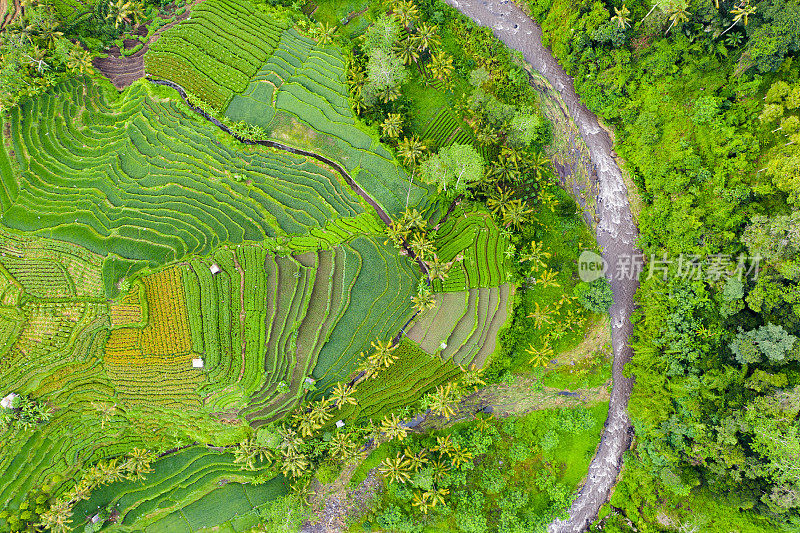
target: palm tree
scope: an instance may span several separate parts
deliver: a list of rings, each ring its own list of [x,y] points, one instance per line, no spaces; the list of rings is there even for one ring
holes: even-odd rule
[[[339,432],[332,437],[330,442],[329,447],[333,455],[343,460],[347,460],[353,457],[356,449],[356,445],[349,437],[347,433]]]
[[[70,528],[72,512],[67,502],[58,502],[58,504],[53,506],[41,515],[39,525],[54,533],[65,533],[72,530],[72,526]]]
[[[395,458],[387,457],[380,463],[379,472],[385,476],[390,482],[405,483],[410,480],[410,471],[411,469],[410,462],[399,453]]]
[[[470,462],[473,458],[473,454],[469,451],[463,448],[459,445],[455,445],[452,453],[451,460],[454,466],[459,468],[464,464]]]
[[[489,172],[497,181],[504,181],[508,183],[517,182],[521,174],[517,165],[508,158],[501,155],[497,161],[492,162]]]
[[[440,488],[435,490],[430,491],[426,491],[425,494],[429,495],[429,499],[431,506],[435,508],[437,504],[445,505],[445,501],[444,497],[450,493],[449,489],[444,488]]]
[[[419,14],[419,10],[412,0],[400,0],[393,8],[394,14],[400,23],[407,29],[411,28]]]
[[[483,369],[477,371],[472,364],[470,368],[466,369],[460,365],[459,366],[463,373],[460,380],[460,385],[465,389],[472,387],[476,393],[480,386],[485,386],[486,383],[481,376]]]
[[[531,261],[531,271],[536,271],[540,267],[545,267],[547,266],[544,260],[550,257],[550,253],[543,251],[543,247],[541,242],[531,241],[531,251],[523,256],[521,261]]]
[[[319,44],[324,46],[332,42],[334,34],[337,28],[328,24],[324,22],[319,22],[314,29],[314,36]]]
[[[141,3],[123,0],[116,0],[116,3],[112,0],[108,2],[109,12],[105,19],[114,19],[115,28],[119,28],[120,24],[126,22],[130,23],[137,22],[143,18],[142,8]]]
[[[405,138],[399,143],[398,152],[406,165],[413,167],[415,165],[426,149],[426,145],[415,135],[410,138]]]
[[[358,401],[353,397],[354,389],[345,383],[340,382],[332,389],[330,399],[336,407],[340,409],[345,405],[358,405]]]
[[[541,349],[534,348],[532,344],[524,351],[533,357],[529,360],[529,364],[533,364],[535,367],[542,366],[547,366],[553,353],[553,351],[548,342],[546,342]]]
[[[281,438],[280,448],[286,452],[291,453],[299,450],[299,448],[303,443],[303,441],[298,434],[296,430],[288,426],[283,425],[278,428],[278,433]]]
[[[90,483],[85,480],[86,479],[82,479],[66,494],[68,494],[67,498],[69,502],[76,502],[84,500],[88,500],[91,495],[91,488]]]
[[[550,314],[551,312],[548,306],[543,307],[545,308],[540,308],[539,303],[535,301],[535,311],[527,315],[528,318],[534,318],[534,324],[537,329],[541,328],[543,324],[551,324]]]
[[[677,9],[668,19],[672,21],[665,34],[666,35],[671,30],[673,26],[677,24],[681,24],[687,21],[690,13],[687,8],[689,6],[686,4],[681,4]]]
[[[533,172],[536,179],[539,180],[541,179],[545,171],[549,168],[550,161],[542,152],[536,151],[529,159],[528,164],[528,168]]]
[[[295,415],[294,419],[297,424],[298,430],[303,437],[311,437],[316,431],[322,427],[322,425],[318,423],[314,414],[310,411],[304,411]]]
[[[493,214],[497,214],[501,212],[506,205],[511,201],[513,194],[511,190],[505,187],[498,186],[496,190],[492,192],[486,202],[487,206]]]
[[[627,5],[623,5],[621,9],[614,7],[615,15],[611,19],[612,22],[616,22],[623,30],[630,25],[630,12],[626,6]]]
[[[446,455],[450,457],[454,450],[456,445],[452,442],[450,434],[444,436],[440,436],[436,437],[437,445],[431,448],[432,451],[438,451],[442,455]]]
[[[412,500],[412,506],[417,507],[423,514],[427,514],[434,506],[431,501],[429,492],[423,492],[419,490],[414,493]]]
[[[330,407],[330,403],[324,399],[314,403],[310,411],[310,414],[312,418],[318,425],[323,426],[327,420],[331,418]]]
[[[432,478],[437,482],[442,481],[447,474],[451,468],[448,461],[443,458],[433,459],[430,463],[433,473]]]
[[[286,475],[290,475],[296,478],[301,477],[305,472],[309,466],[309,462],[305,455],[296,451],[285,453],[282,462],[282,472]]]
[[[371,345],[375,351],[369,358],[372,359],[377,363],[379,367],[388,367],[400,357],[394,354],[399,345],[392,345],[391,340],[384,342],[378,339],[377,342],[373,341]]]
[[[363,87],[366,82],[366,75],[363,69],[353,63],[348,71],[348,81],[350,88],[350,92],[356,97],[361,97]]]
[[[403,123],[403,118],[401,113],[389,113],[386,119],[381,126],[382,132],[385,137],[392,138],[397,138],[402,131]]]
[[[420,229],[424,230],[427,223],[426,219],[424,217],[418,210],[414,208],[415,209],[406,209],[403,213],[401,219],[403,226],[408,229]]]
[[[417,30],[416,37],[418,44],[420,50],[426,50],[437,46],[440,42],[437,33],[438,27],[435,25],[429,25],[426,23],[421,23]]]
[[[755,14],[756,10],[756,6],[750,6],[750,0],[746,0],[735,7],[729,12],[734,15],[733,24],[719,35],[720,37],[729,31],[741,20],[745,27],[749,21],[749,16]]]
[[[445,52],[441,51],[431,54],[431,61],[429,68],[433,77],[441,81],[444,81],[450,77],[454,69],[453,64],[453,57]]]
[[[436,303],[435,297],[431,291],[425,288],[420,292],[411,298],[413,307],[417,312],[421,313],[435,307]]]
[[[434,393],[430,394],[429,399],[428,406],[436,415],[448,418],[454,416],[456,412],[454,405],[456,402],[455,394],[452,388],[452,383],[449,383],[445,386],[439,385]]]
[[[440,260],[435,252],[432,260],[425,260],[424,262],[428,269],[428,274],[431,279],[438,279],[442,282],[449,277],[448,271],[452,264],[453,263],[445,263]]]
[[[404,448],[404,456],[409,462],[410,468],[414,470],[414,471],[418,471],[428,462],[427,451],[423,449],[416,453],[412,452],[409,448]]]
[[[408,432],[408,428],[404,427],[401,420],[393,413],[388,415],[382,420],[380,425],[381,431],[385,433],[389,440],[393,440],[396,438],[401,441],[405,438]]]
[[[524,202],[520,199],[515,199],[508,202],[502,209],[502,221],[506,227],[513,226],[518,229],[524,224],[527,217],[532,211],[531,209],[527,208]]]
[[[476,427],[479,433],[483,433],[487,431],[490,426],[489,421],[494,417],[491,414],[487,417],[481,417],[477,418]]]
[[[422,232],[417,232],[411,240],[410,247],[412,251],[420,260],[424,260],[428,256],[435,252],[436,248],[432,241],[428,238],[426,234]]]
[[[102,483],[108,484],[125,479],[125,469],[124,465],[120,464],[118,459],[109,460],[101,462],[97,464],[102,478]]]
[[[234,463],[243,463],[246,470],[255,471],[255,463],[258,453],[258,446],[251,438],[240,443],[234,450]]]
[[[545,269],[541,275],[541,277],[536,282],[541,284],[543,288],[551,287],[560,287],[560,284],[556,280],[557,273],[553,270]]]
[[[134,448],[130,453],[124,465],[126,470],[129,472],[132,479],[140,480],[144,478],[143,474],[152,472],[151,464],[155,458],[155,454],[149,450],[137,448]]]
[[[409,65],[418,61],[420,56],[417,42],[413,39],[409,37],[397,43],[393,48],[398,57],[402,60],[405,65]]]
[[[376,376],[378,371],[380,369],[380,365],[378,361],[371,357],[368,357],[362,361],[357,370],[364,373],[363,379],[368,379]],[[363,358],[364,355],[363,352],[359,354],[359,358]]]

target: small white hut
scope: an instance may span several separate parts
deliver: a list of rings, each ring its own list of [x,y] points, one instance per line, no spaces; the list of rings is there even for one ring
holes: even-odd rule
[[[222,270],[218,264],[214,263],[215,264],[210,265],[210,270],[213,276],[221,272]]]
[[[193,368],[203,368],[204,366],[204,360],[201,358],[196,358],[192,359],[192,364]]]
[[[4,397],[0,401],[0,407],[7,409],[12,409],[14,400],[19,396],[14,393],[10,393]]]

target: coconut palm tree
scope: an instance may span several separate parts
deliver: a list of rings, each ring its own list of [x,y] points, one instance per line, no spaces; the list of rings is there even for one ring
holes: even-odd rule
[[[118,459],[111,460],[103,461],[97,464],[102,476],[102,483],[108,484],[125,479],[125,468],[123,464],[120,464]]]
[[[481,417],[477,418],[476,425],[476,429],[481,433],[487,432],[490,426],[489,421],[494,417],[491,414],[487,417]]]
[[[410,462],[400,454],[395,457],[387,457],[380,463],[379,472],[387,478],[390,482],[401,483],[407,483],[410,479],[410,471],[411,469]]]
[[[278,429],[278,433],[281,439],[280,449],[287,453],[298,451],[303,442],[295,429],[289,426],[282,425]]]
[[[509,189],[499,185],[490,195],[486,200],[486,204],[492,213],[496,215],[502,211],[505,205],[512,200],[513,192]]]
[[[116,0],[116,3],[113,0],[108,2],[109,12],[105,19],[114,19],[115,28],[119,28],[120,25],[126,22],[131,23],[137,22],[143,18],[142,5],[137,2],[122,0]]]
[[[435,307],[436,303],[435,297],[431,291],[425,288],[412,298],[411,298],[413,307],[416,311],[421,313]]]
[[[155,458],[155,454],[149,450],[138,448],[134,448],[130,453],[124,465],[125,469],[130,473],[129,476],[132,479],[140,480],[144,478],[144,474],[152,472],[151,464]]]
[[[413,63],[417,63],[420,57],[418,44],[415,39],[409,37],[398,42],[394,45],[393,50],[405,65],[410,65]]]
[[[532,213],[532,209],[527,208],[526,204],[520,199],[514,199],[505,204],[505,206],[501,209],[502,213],[502,221],[506,227],[512,226],[518,229],[524,224],[528,215]]]
[[[465,369],[463,366],[459,365],[459,367],[463,373],[460,379],[460,386],[466,389],[472,387],[475,393],[481,386],[485,386],[486,384],[481,375],[484,369],[476,370],[473,365]]]
[[[436,415],[448,418],[454,416],[456,412],[455,407],[454,407],[457,400],[452,387],[452,383],[449,383],[445,386],[439,385],[434,393],[429,394],[428,406]]]
[[[343,432],[339,432],[333,436],[329,444],[329,448],[332,454],[342,460],[349,460],[354,456],[357,446],[349,437],[349,435]]]
[[[41,515],[39,525],[53,533],[65,533],[72,530],[72,526],[70,528],[72,512],[67,502],[59,502]]]
[[[436,25],[430,25],[426,23],[421,23],[417,29],[416,38],[420,50],[427,50],[436,47],[441,43],[437,34],[438,28]]]
[[[498,181],[504,181],[508,183],[512,183],[518,181],[521,175],[519,167],[509,158],[501,156],[496,161],[492,162],[489,172],[494,179]]]
[[[546,267],[545,259],[549,258],[551,254],[543,250],[543,246],[541,242],[531,241],[531,248],[530,252],[523,255],[521,259],[523,261],[531,261],[531,270],[535,271],[542,267]]]
[[[416,21],[419,15],[419,10],[412,0],[402,0],[397,2],[393,8],[394,15],[397,19],[406,29],[410,29]]]
[[[372,341],[371,345],[375,352],[369,357],[377,363],[379,367],[389,367],[394,362],[400,357],[394,354],[399,345],[393,345],[391,340],[385,342],[380,340]]]
[[[415,453],[408,447],[404,449],[404,456],[409,462],[410,468],[415,471],[419,471],[428,461],[427,451],[423,449],[416,453]]]
[[[426,234],[422,232],[418,232],[412,237],[410,244],[410,248],[415,255],[421,260],[423,260],[427,257],[435,252],[436,248],[433,242],[428,238]]]
[[[456,444],[452,452],[451,459],[452,462],[455,467],[459,468],[463,465],[473,460],[473,454],[469,451]]]
[[[314,28],[313,35],[316,39],[319,44],[323,46],[329,44],[333,41],[334,35],[337,28],[336,26],[332,26],[327,23],[323,22],[319,22]]]
[[[351,94],[359,98],[361,98],[362,90],[366,82],[366,75],[364,71],[360,66],[353,64],[352,63],[348,71],[348,82]]]
[[[417,507],[423,514],[427,514],[433,509],[434,505],[431,501],[429,492],[425,492],[418,490],[414,492],[412,499],[412,506]]]
[[[541,275],[537,282],[541,284],[543,288],[551,287],[560,287],[560,284],[556,280],[557,273],[553,270],[545,269]]]
[[[547,366],[554,352],[547,341],[540,349],[536,349],[531,343],[528,349],[524,350],[533,357],[529,360],[529,364],[533,364],[535,367],[542,366]]]
[[[438,279],[442,282],[449,277],[448,272],[453,263],[445,263],[440,260],[435,252],[432,260],[425,260],[424,262],[428,269],[428,274],[431,279]]]
[[[258,446],[251,438],[238,444],[234,450],[234,463],[243,464],[245,469],[252,471],[255,471],[255,462],[258,455]]]
[[[427,491],[423,493],[428,495],[431,507],[435,508],[438,504],[444,505],[445,501],[444,497],[450,493],[449,489],[444,488],[440,488],[435,490]]]
[[[626,6],[627,5],[623,5],[621,9],[614,7],[615,15],[611,19],[612,22],[616,22],[619,26],[623,30],[630,25],[630,12]]]
[[[328,419],[332,416],[330,412],[331,406],[328,400],[323,399],[313,404],[311,409],[310,414],[313,419],[318,425],[323,426]]]
[[[403,116],[399,113],[389,113],[386,119],[381,125],[383,135],[388,138],[398,138],[402,131],[403,123]]]
[[[449,462],[445,459],[440,457],[440,458],[432,460],[430,464],[432,471],[432,476],[435,482],[441,482],[450,470],[451,468]]]
[[[364,375],[362,379],[368,379],[376,376],[380,368],[380,363],[375,359],[371,357],[367,357],[366,359],[363,359],[357,370],[360,372],[364,372]],[[359,358],[363,358],[364,356],[363,352],[359,354]]]
[[[688,10],[688,4],[683,3],[676,9],[668,19],[672,21],[665,33],[665,36],[671,30],[673,26],[682,24],[687,21],[690,14]]]
[[[91,486],[85,479],[81,479],[67,494],[67,500],[70,502],[76,502],[90,499],[91,493]]]
[[[448,79],[454,70],[453,63],[453,57],[445,52],[441,51],[432,53],[429,68],[432,76],[440,81],[444,81]]]
[[[427,223],[426,219],[424,217],[418,210],[414,208],[415,209],[406,209],[403,213],[401,219],[403,226],[409,229],[420,229],[424,230]]]
[[[402,421],[393,413],[391,415],[387,415],[381,422],[380,428],[390,440],[394,440],[396,438],[401,441],[407,436],[408,428],[402,425]]]
[[[426,145],[414,134],[411,138],[405,137],[399,144],[398,149],[398,153],[403,160],[405,164],[412,167],[416,165],[419,159],[426,149]]]
[[[340,382],[332,389],[330,399],[336,407],[340,409],[345,405],[358,405],[358,401],[353,396],[354,392],[354,388],[342,382]]]
[[[548,306],[543,307],[545,308],[540,308],[539,303],[535,301],[535,310],[526,316],[534,319],[534,324],[537,329],[541,328],[543,324],[550,324],[553,322],[550,318],[551,311]]]
[[[533,155],[529,157],[527,164],[528,169],[532,172],[537,180],[540,180],[548,169],[551,161],[541,152],[537,151]]]
[[[311,437],[316,431],[322,427],[322,425],[318,423],[314,414],[310,411],[303,411],[294,415],[294,420],[300,433],[304,437]]]
[[[719,35],[720,37],[732,29],[739,21],[743,21],[743,25],[746,26],[749,21],[749,16],[755,14],[756,10],[756,6],[750,6],[750,0],[745,0],[731,9],[730,13],[734,15],[733,24]]]
[[[309,462],[305,455],[296,451],[292,451],[284,454],[282,460],[282,467],[281,469],[284,475],[290,475],[295,478],[299,478],[305,473],[309,466]]]

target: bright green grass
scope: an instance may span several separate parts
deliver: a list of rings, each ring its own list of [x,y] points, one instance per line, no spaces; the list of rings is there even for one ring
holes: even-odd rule
[[[356,197],[334,171],[279,150],[228,148],[218,143],[216,129],[204,121],[184,115],[175,104],[149,97],[146,84],[135,85],[120,97],[99,86],[69,82],[53,92],[29,101],[12,112],[11,131],[18,168],[3,204],[2,225],[35,234],[52,237],[81,245],[100,255],[117,254],[127,261],[143,261],[155,266],[195,253],[203,254],[226,242],[260,241],[269,236],[306,233],[313,228],[324,228],[332,219],[355,216],[363,211]],[[106,262],[115,263],[113,255]]]

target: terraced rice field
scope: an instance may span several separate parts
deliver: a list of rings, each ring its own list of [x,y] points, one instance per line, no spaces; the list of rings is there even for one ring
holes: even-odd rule
[[[115,506],[120,514],[114,531],[127,532],[190,532],[205,528],[219,527],[229,522],[236,522],[241,527],[233,531],[242,531],[257,524],[257,510],[275,498],[286,493],[288,487],[281,476],[261,485],[248,485],[255,473],[240,470],[240,465],[233,463],[233,454],[203,446],[194,446],[163,457],[153,464],[154,472],[145,476],[145,480],[117,482],[94,491],[90,499],[77,505],[74,512],[79,516],[92,516],[99,507]],[[83,531],[82,525],[74,531]]]
[[[363,212],[356,197],[335,172],[312,161],[280,151],[263,148],[233,149],[218,142],[215,127],[185,115],[171,102],[152,98],[143,84],[134,86],[120,97],[97,85],[71,82],[14,110],[11,117],[11,135],[15,157],[4,175],[0,193],[1,221],[7,227],[80,245],[106,257],[106,286],[109,291],[119,278],[130,274],[131,263],[163,264],[191,254],[205,254],[222,244],[261,240],[281,235],[306,234],[313,228],[324,228],[334,219],[355,216]]]
[[[422,207],[427,200],[427,190],[411,182],[392,154],[381,145],[377,136],[371,136],[358,126],[349,104],[349,93],[346,83],[346,64],[339,48],[319,46],[293,29],[285,30],[275,51],[252,79],[246,90],[233,98],[225,113],[231,119],[255,124],[265,128],[274,140],[318,152],[340,163],[358,184],[390,215],[398,215],[406,206],[406,199],[411,206]]]
[[[422,350],[430,354],[435,354],[446,360],[451,360],[463,366],[473,365],[480,369],[495,349],[497,334],[507,320],[509,300],[513,289],[508,283],[497,287],[485,287],[470,289],[465,291],[442,293],[436,294],[437,306],[419,316],[407,334],[408,338],[418,344]]]
[[[507,282],[506,259],[504,255],[508,243],[487,211],[478,209],[467,211],[458,206],[435,233],[435,242],[441,261],[450,262],[460,254],[464,257],[463,261],[455,263],[449,272],[448,278],[443,281],[435,280],[433,286],[436,291],[457,291],[482,287],[495,287]]]
[[[243,92],[253,76],[272,52],[277,43],[281,33],[288,25],[287,21],[259,10],[249,3],[230,0],[206,0],[193,8],[191,17],[163,33],[144,56],[146,72],[154,78],[169,80],[179,84],[190,93],[200,98],[218,111],[224,110],[234,94]]]
[[[475,144],[478,149],[480,148],[470,127],[454,114],[450,106],[445,106],[432,118],[421,135],[421,137],[429,148],[436,149],[454,144]]]
[[[427,393],[435,389],[437,385],[448,382],[462,373],[454,362],[429,355],[413,343],[404,339],[395,353],[399,357],[391,366],[381,372],[374,378],[362,383],[357,387],[353,397],[358,401],[358,405],[347,405],[343,408],[334,412],[334,420],[343,419],[348,425],[371,419],[379,420],[388,414],[396,411],[404,406],[413,404]]]

